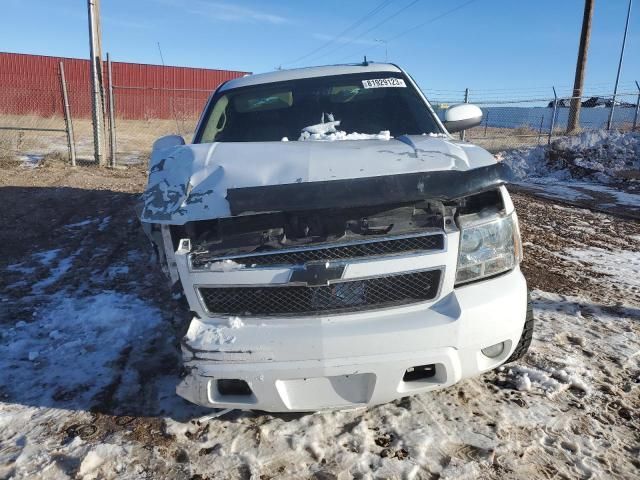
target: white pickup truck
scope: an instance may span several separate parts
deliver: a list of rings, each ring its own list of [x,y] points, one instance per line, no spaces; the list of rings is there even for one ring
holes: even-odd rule
[[[182,343],[184,367],[177,393],[195,403],[209,407],[285,411],[306,411],[371,405],[448,386],[523,356],[531,341],[533,323],[525,280],[519,268],[522,252],[517,216],[503,181],[501,165],[485,149],[451,138],[450,133],[478,125],[483,114],[477,107],[465,104],[449,107],[441,121],[410,76],[394,64],[366,64],[316,67],[253,75],[226,82],[213,93],[201,117],[191,145],[178,136],[162,137],[153,146],[147,188],[140,200],[140,218],[174,287],[182,291],[192,313]]]

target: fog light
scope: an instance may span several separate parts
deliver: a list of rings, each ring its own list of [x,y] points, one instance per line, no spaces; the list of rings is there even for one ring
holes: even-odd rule
[[[492,345],[488,347],[481,349],[481,352],[486,356],[490,358],[495,358],[499,356],[504,352],[505,346],[505,342],[500,342],[500,343]]]

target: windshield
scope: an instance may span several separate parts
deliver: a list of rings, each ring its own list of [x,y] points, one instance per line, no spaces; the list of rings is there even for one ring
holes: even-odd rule
[[[441,132],[428,107],[403,74],[392,72],[372,72],[365,74],[354,74],[319,77],[243,87],[221,92],[211,102],[200,130],[194,143],[226,142],[248,142],[312,140],[343,140],[377,138],[386,139],[403,135],[437,133]]]

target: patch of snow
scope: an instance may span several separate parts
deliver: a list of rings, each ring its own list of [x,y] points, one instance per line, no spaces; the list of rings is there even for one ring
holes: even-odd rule
[[[524,185],[539,187],[547,197],[552,198],[556,197],[571,201],[584,200],[590,200],[592,197],[586,193],[580,190],[575,188],[575,182],[563,182],[550,178],[540,178],[523,183]]]
[[[26,267],[23,262],[15,264],[9,265],[6,268],[7,271],[13,272],[20,273],[24,275],[30,275],[34,273],[35,269],[35,267],[30,267],[32,266]]]
[[[534,146],[496,153],[496,159],[508,166],[507,179],[514,183],[527,187],[542,196],[550,198],[555,197],[571,201],[588,202],[605,209],[613,209],[617,206],[632,208],[640,208],[640,190],[637,183],[627,179],[640,179],[640,133],[599,130],[583,132],[579,135],[560,138],[548,146]]]
[[[334,121],[330,121],[308,126],[303,128],[301,132],[306,133],[313,135],[325,135],[330,133],[334,133],[337,131],[337,127],[341,125],[341,121]]]
[[[355,132],[353,133],[347,133],[343,131],[336,131],[328,133],[318,133],[312,134],[308,132],[303,132],[298,141],[334,141],[357,140],[380,140],[387,141],[391,139],[390,131],[382,131],[377,134],[363,134]]]
[[[196,350],[201,350],[205,351],[213,345],[229,345],[235,343],[236,337],[231,332],[234,327],[206,323],[194,317],[191,322],[184,340]]]
[[[93,218],[89,218],[87,219],[76,223],[64,225],[64,228],[71,229],[87,226],[97,221],[97,220]]]
[[[622,191],[610,186],[593,184],[594,183],[574,182],[575,187],[589,191],[605,194],[607,196],[613,197],[613,200],[616,205],[622,205],[632,207],[640,207],[640,193],[636,194]]]
[[[122,265],[116,264],[108,267],[106,271],[106,276],[109,278],[115,278],[120,276],[124,276],[129,274],[129,265]]]
[[[510,167],[511,181],[526,181],[536,178],[544,177],[559,180],[569,180],[573,178],[583,178],[602,183],[610,183],[626,172],[640,172],[640,133],[597,130],[584,132],[575,136],[567,136],[554,141],[550,147],[539,146],[522,148],[498,153],[495,157]]]
[[[83,480],[106,479],[116,479],[120,477],[119,473],[122,471],[122,467],[118,467],[118,460],[127,456],[127,450],[121,446],[110,444],[99,444],[87,453],[81,462],[78,474]]]
[[[438,133],[431,132],[427,133],[422,133],[422,136],[427,136],[435,138],[449,138],[451,137],[447,134],[443,133]]]
[[[244,323],[240,317],[234,316],[236,317],[229,317],[228,324],[229,322],[229,327],[235,329],[240,328],[244,326]]]
[[[531,391],[532,385],[531,379],[530,381],[527,371],[518,379],[517,384],[517,389],[521,391]]]
[[[53,340],[57,340],[61,338],[62,336],[62,335],[59,330],[55,330],[55,329],[51,331],[48,336]]]
[[[549,165],[547,161],[547,147],[537,146],[535,147],[525,147],[504,152],[500,152],[495,155],[497,160],[502,162],[509,166],[510,181],[525,181],[534,178],[539,178],[543,177],[552,180],[567,180],[571,178],[570,172],[565,168]]]
[[[60,259],[55,267],[54,267],[49,270],[49,275],[48,277],[33,284],[32,289],[33,292],[39,292],[43,289],[55,283],[65,274],[69,271],[73,263],[76,253],[74,255]]]
[[[110,222],[112,217],[110,216],[106,216],[108,217],[104,217],[98,226],[98,230],[101,231],[105,231],[108,226]]]
[[[575,260],[587,265],[594,272],[607,275],[615,279],[616,284],[621,287],[636,288],[640,288],[640,252],[633,250],[607,250],[595,247],[585,249],[566,249],[564,258]]]
[[[81,298],[68,297],[63,291],[54,295],[36,311],[31,322],[18,322],[15,328],[8,330],[0,349],[0,368],[3,372],[2,388],[11,397],[21,402],[44,401],[50,396],[62,391],[75,392],[68,401],[87,400],[110,380],[114,367],[113,363],[135,337],[149,334],[162,318],[160,312],[134,296],[110,291],[103,291],[93,296]],[[44,366],[36,368],[24,362],[25,357]]]
[[[515,384],[518,390],[525,391],[531,391],[533,387],[539,388],[545,393],[550,396],[567,389],[573,387],[587,393],[591,390],[588,384],[579,372],[567,372],[568,366],[564,369],[558,370],[553,367],[549,367],[545,370],[535,368],[520,366],[516,365],[507,370],[508,375],[515,376]]]
[[[37,168],[40,163],[44,156],[45,155],[39,154],[27,154],[25,155],[19,155],[17,160],[21,162],[21,166],[25,168]]]
[[[57,258],[58,255],[61,251],[61,249],[51,249],[51,250],[39,252],[31,255],[41,263],[45,265],[49,265],[53,260]]]
[[[298,141],[332,141],[355,140],[383,140],[387,141],[391,139],[390,131],[381,131],[377,134],[364,134],[355,132],[349,133],[336,129],[340,126],[341,120],[334,121],[333,114],[328,114],[329,121],[325,122],[325,115],[323,112],[321,123],[304,127]]]

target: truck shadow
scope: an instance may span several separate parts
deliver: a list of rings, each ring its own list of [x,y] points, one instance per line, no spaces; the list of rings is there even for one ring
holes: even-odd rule
[[[141,229],[133,210],[138,194],[112,191],[72,188],[0,187],[0,223],[5,227],[0,230],[0,328],[2,334],[0,342],[0,401],[7,403],[125,416],[148,416],[168,415],[181,420],[210,411],[196,408],[174,395],[180,367],[176,336],[188,320],[170,294],[167,284],[154,259],[150,245]]]
[[[103,190],[57,187],[0,187],[0,223],[6,227],[0,230],[0,343],[0,401],[9,404],[60,409],[91,414],[101,430],[128,427],[144,422],[145,428],[155,429],[154,424],[165,417],[184,422],[211,414],[212,409],[195,406],[176,395],[175,388],[180,379],[179,340],[191,320],[186,309],[174,299],[134,211],[138,194]],[[233,412],[221,418],[232,422],[239,417],[263,415],[259,412]],[[279,415],[284,421],[299,418],[299,414]],[[95,430],[87,426],[79,435]]]

